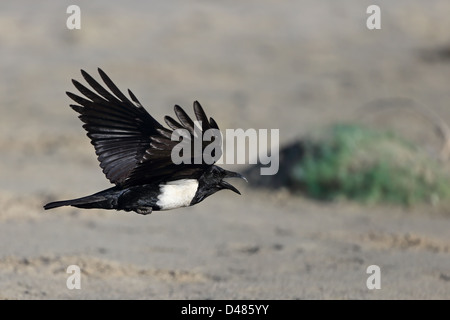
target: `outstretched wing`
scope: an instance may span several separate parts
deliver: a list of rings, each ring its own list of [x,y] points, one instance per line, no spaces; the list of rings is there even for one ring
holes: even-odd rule
[[[78,104],[69,105],[80,114],[79,118],[84,122],[83,127],[94,146],[101,168],[109,181],[120,186],[129,186],[159,181],[168,176],[173,177],[169,180],[186,177],[193,174],[200,173],[206,164],[202,163],[182,164],[178,165],[174,164],[171,158],[172,148],[180,142],[171,140],[172,130],[165,128],[148,113],[130,90],[128,90],[131,100],[125,96],[102,70],[98,69],[101,78],[110,91],[105,88],[82,69],[81,73],[94,92],[75,80],[71,81],[85,98],[69,92],[66,94]],[[170,117],[166,116],[166,123],[173,129],[182,129],[189,133],[188,138],[194,144],[195,124],[180,106],[175,106],[175,112],[180,123]],[[202,122],[201,132],[204,132],[209,129],[219,129],[216,123],[212,118],[208,120],[200,104],[195,101],[194,109],[197,120]],[[218,139],[221,145],[221,137],[215,136],[212,141],[203,142],[202,150],[210,143]],[[221,156],[216,154],[215,159]]]

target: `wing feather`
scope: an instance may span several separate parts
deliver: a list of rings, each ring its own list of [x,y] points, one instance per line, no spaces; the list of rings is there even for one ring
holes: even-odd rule
[[[128,89],[130,99],[126,97],[106,74],[99,67],[98,72],[106,87],[102,85],[85,71],[81,70],[82,75],[91,88],[91,89],[76,80],[72,80],[75,87],[80,92],[82,96],[70,92],[66,94],[78,104],[71,104],[70,107],[77,112],[85,130],[93,145],[102,169],[107,178],[113,183],[123,187],[141,184],[156,183],[165,179],[170,180],[199,176],[204,169],[206,164],[183,164],[177,165],[172,162],[171,155],[173,147],[177,145],[180,141],[172,141],[173,130],[184,129],[190,133],[182,137],[190,143],[194,144],[195,123],[181,107],[176,104],[174,111],[178,121],[168,115],[164,119],[170,129],[165,128],[148,113],[133,93]],[[202,131],[219,128],[212,118],[208,119],[201,105],[195,100],[194,105],[195,118],[202,123]],[[203,142],[203,148],[211,142]]]

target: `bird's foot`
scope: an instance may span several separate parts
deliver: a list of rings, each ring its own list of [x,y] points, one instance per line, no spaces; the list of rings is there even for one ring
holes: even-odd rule
[[[139,214],[146,215],[152,213],[152,207],[139,207],[134,211]]]

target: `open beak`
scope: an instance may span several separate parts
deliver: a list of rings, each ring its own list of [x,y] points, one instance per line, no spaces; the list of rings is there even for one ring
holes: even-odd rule
[[[225,174],[224,178],[239,178],[245,180],[247,183],[248,181],[245,177],[238,173],[230,171],[226,171],[225,169]],[[220,184],[224,189],[228,189],[240,195],[242,194],[233,186],[227,182],[223,180],[220,183]]]

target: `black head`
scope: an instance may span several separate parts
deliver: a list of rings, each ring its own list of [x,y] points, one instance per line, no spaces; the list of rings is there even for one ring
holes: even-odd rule
[[[228,189],[240,195],[240,192],[233,186],[229,183],[222,179],[229,178],[240,178],[246,181],[248,180],[245,177],[238,173],[226,170],[214,165],[212,165],[205,171],[199,179],[199,184],[197,192],[191,203],[194,204],[200,202],[209,196],[220,190],[224,189]]]

